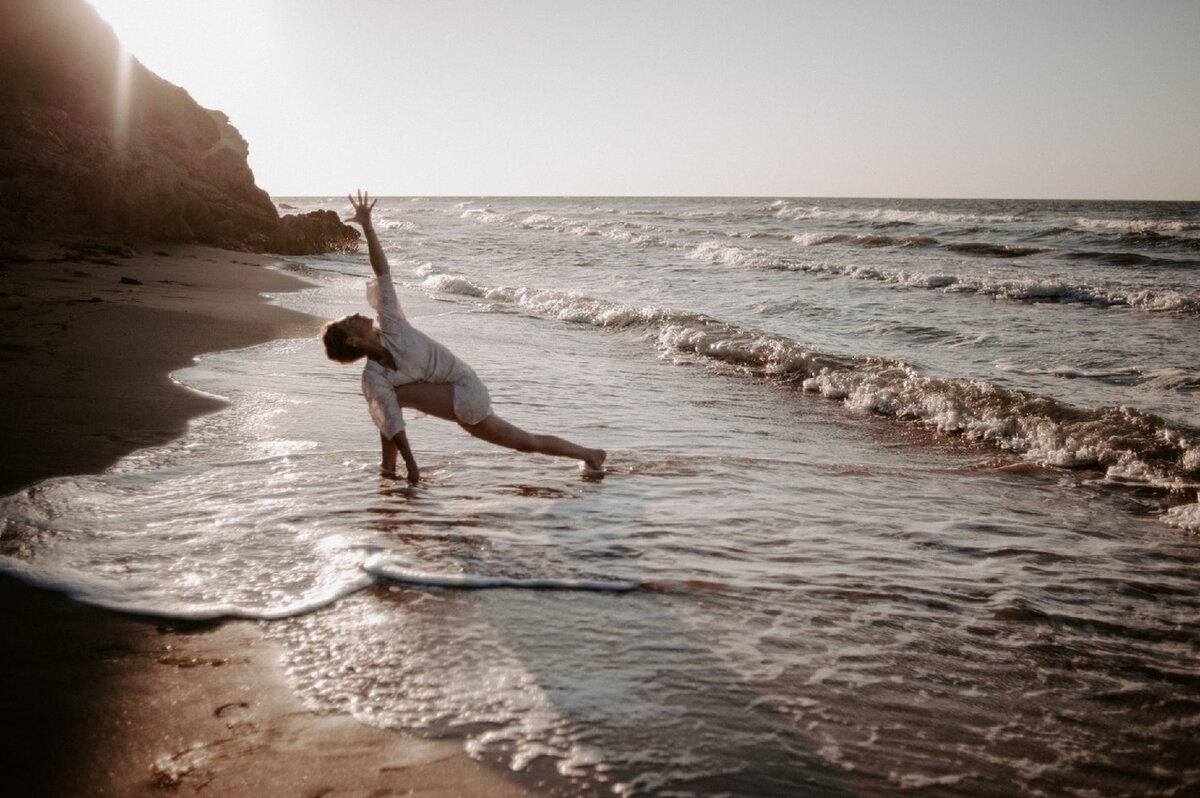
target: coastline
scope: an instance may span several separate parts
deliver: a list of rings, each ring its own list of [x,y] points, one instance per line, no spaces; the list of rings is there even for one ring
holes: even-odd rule
[[[0,758],[7,788],[24,795],[156,795],[166,788],[181,794],[276,795],[389,794],[416,791],[434,795],[524,795],[501,773],[471,759],[454,743],[423,740],[362,725],[347,717],[316,715],[304,709],[285,684],[275,649],[251,621],[182,624],[118,615],[0,576],[0,598],[8,610],[0,616],[0,707],[9,728]],[[99,472],[129,452],[179,437],[192,417],[218,410],[224,403],[174,384],[168,375],[202,353],[247,346],[275,338],[315,334],[321,320],[267,304],[260,293],[303,289],[302,281],[269,267],[280,258],[187,245],[139,244],[136,248],[92,241],[66,243],[8,241],[0,251],[0,439],[8,453],[0,467],[0,489],[5,495],[49,476]]]

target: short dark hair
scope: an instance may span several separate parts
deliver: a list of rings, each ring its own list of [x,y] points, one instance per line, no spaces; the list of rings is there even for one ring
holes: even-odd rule
[[[324,344],[327,356],[332,360],[342,363],[351,363],[366,355],[363,350],[349,342],[346,331],[340,323],[341,320],[328,322],[324,327],[321,336]]]

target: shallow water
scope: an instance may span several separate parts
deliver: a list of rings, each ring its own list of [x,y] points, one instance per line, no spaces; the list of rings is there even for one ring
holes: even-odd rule
[[[411,419],[409,433],[428,484],[416,489],[377,476],[378,443],[358,393],[357,369],[326,362],[316,341],[287,341],[207,356],[176,379],[232,401],[227,411],[195,421],[184,440],[132,456],[105,475],[52,480],[4,500],[3,568],[106,606],[195,618],[229,614],[268,618],[266,632],[281,642],[290,679],[309,706],[385,726],[459,738],[471,754],[511,767],[548,794],[891,795],[906,789],[928,794],[1166,795],[1200,789],[1200,585],[1196,515],[1200,211],[1196,205],[707,200],[402,200],[382,200],[379,221],[409,317],[476,367],[506,419],[609,449],[611,472],[601,482],[583,479],[571,463],[495,450],[432,418]],[[296,268],[317,287],[276,301],[329,318],[362,309],[363,255],[306,259]],[[414,587],[381,577],[380,563],[438,573],[639,583],[631,593]]]

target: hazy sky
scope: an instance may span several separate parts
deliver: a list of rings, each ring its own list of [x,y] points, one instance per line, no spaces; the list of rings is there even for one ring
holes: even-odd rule
[[[454,0],[91,0],[136,57],[161,76],[186,88],[202,105],[225,111],[249,142],[257,183],[273,195],[341,194],[360,186],[382,195],[703,195],[1200,199],[1200,0],[827,0],[589,0]]]

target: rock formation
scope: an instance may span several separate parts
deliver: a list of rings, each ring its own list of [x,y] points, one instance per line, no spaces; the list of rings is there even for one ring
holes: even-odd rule
[[[267,193],[257,186],[247,161],[248,145],[222,112],[201,108],[185,90],[162,79],[125,54],[113,31],[84,0],[3,0],[0,4],[0,233],[78,232],[170,241],[189,241],[236,248],[263,249],[279,224],[278,214]]]
[[[330,252],[356,252],[359,247],[359,233],[341,221],[336,213],[330,210],[319,210],[303,214],[291,214],[283,216],[268,241],[267,248],[269,252],[287,255],[306,255]]]

